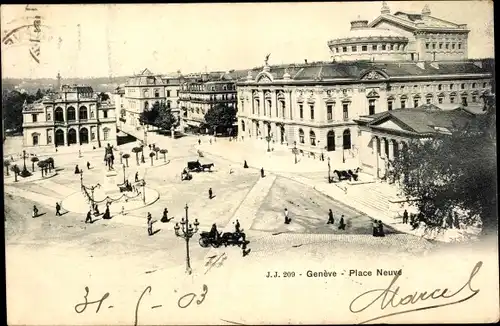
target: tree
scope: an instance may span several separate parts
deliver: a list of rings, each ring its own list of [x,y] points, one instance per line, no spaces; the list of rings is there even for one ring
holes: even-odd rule
[[[155,146],[153,149],[153,150],[156,154],[156,160],[158,160],[158,153],[160,150],[160,148]]]
[[[11,168],[11,169],[14,173],[15,178],[15,182],[19,181],[18,180],[18,175],[21,171],[17,164],[14,164]]]
[[[231,128],[236,119],[236,109],[232,107],[228,107],[227,105],[223,104],[217,104],[217,105],[209,109],[206,113],[204,118],[206,123],[209,127],[215,131],[217,127]]]
[[[38,89],[35,95],[36,100],[42,99],[44,95],[44,94],[41,89]]]
[[[161,148],[160,153],[163,154],[164,158],[164,162],[166,162],[166,155],[168,152],[168,150],[166,149],[162,149]]]
[[[12,163],[8,160],[4,160],[3,164],[6,169],[6,175],[9,176],[9,167],[11,164]]]
[[[138,147],[134,147],[132,150],[132,152],[136,154],[136,160],[138,166],[139,164],[139,157],[138,155],[141,151],[142,153],[142,148]]]
[[[451,135],[438,135],[428,140],[414,140],[409,142],[407,150],[401,151],[392,164],[392,174],[399,183],[403,194],[408,198],[414,198],[428,228],[433,229],[443,228],[457,212],[462,223],[466,225],[482,224],[482,231],[483,235],[493,230],[497,231],[498,221],[496,206],[496,144],[495,109],[491,100],[485,98],[485,108],[486,114],[474,116],[464,128],[452,128]]]
[[[144,109],[141,113],[139,118],[141,123],[147,125],[156,125],[156,120],[158,117],[161,109],[161,105],[157,103],[156,103],[150,108]]]
[[[106,101],[110,99],[109,95],[107,93],[101,92],[98,96],[100,101],[102,102]]]
[[[127,153],[126,153],[121,156],[125,159],[126,163],[126,167],[130,166],[128,164],[128,158],[131,156]]]
[[[39,161],[37,164],[40,168],[41,174],[43,178],[44,175],[44,168],[45,170],[48,164],[46,161]]]
[[[32,165],[32,170],[34,173],[34,169],[35,163],[39,161],[38,157],[34,156],[36,157],[32,157],[31,159]]]
[[[152,153],[151,151],[149,155],[151,159],[151,166],[153,166],[153,158],[154,158],[156,154],[152,151]]]
[[[156,102],[153,108],[157,106],[158,108],[158,115],[155,120],[154,125],[163,130],[170,130],[173,128],[177,127],[179,125],[179,121],[177,120],[173,114],[171,109],[166,107],[164,103],[158,104]]]

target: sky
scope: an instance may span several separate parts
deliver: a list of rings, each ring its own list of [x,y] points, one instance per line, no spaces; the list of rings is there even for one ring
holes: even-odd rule
[[[33,23],[34,15],[40,15],[42,34],[21,34],[17,43],[8,45],[2,44],[2,78],[53,78],[59,73],[63,77],[101,77],[126,76],[138,73],[146,68],[158,74],[180,71],[184,73],[252,68],[263,64],[266,55],[270,52],[269,64],[295,63],[330,60],[330,54],[326,41],[344,34],[350,30],[350,21],[360,18],[371,21],[379,15],[382,2],[344,2],[205,4],[142,4],[42,5],[29,6],[37,11],[27,11],[25,6],[1,5],[2,37],[13,28]],[[420,13],[425,4],[429,5],[433,16],[456,23],[467,24],[469,29],[469,58],[494,57],[493,16],[493,6],[491,1],[423,1],[401,2],[387,2],[392,12],[403,11]],[[39,44],[39,64],[30,56],[30,47]],[[31,42],[33,35],[42,41],[38,43]]]

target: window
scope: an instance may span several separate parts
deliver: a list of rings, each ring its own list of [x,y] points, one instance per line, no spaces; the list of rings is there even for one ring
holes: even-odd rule
[[[328,104],[327,107],[327,120],[333,120],[333,106],[332,104]]]
[[[441,104],[443,103],[443,97],[439,97],[438,99],[438,103]]]
[[[462,105],[464,106],[468,106],[467,99],[466,95],[465,97],[464,95],[462,98]]]
[[[38,145],[39,139],[39,138],[38,134],[34,133],[36,134],[32,134],[32,138],[33,144],[34,146]]]
[[[170,90],[167,90],[167,92],[166,97],[170,97]]]
[[[439,49],[442,49],[443,45],[443,43],[439,43]]]
[[[386,50],[386,46],[384,43],[382,46],[382,50],[385,51]]]
[[[83,107],[80,107],[79,112],[79,119],[82,120],[87,120],[88,118],[88,112],[86,107],[85,106],[81,106]]]
[[[442,90],[442,84],[439,84],[438,86],[438,90]]]
[[[179,97],[179,90],[176,91],[176,96]]]
[[[167,109],[171,108],[171,102],[169,101],[167,101],[166,106]]]
[[[436,49],[436,43],[432,43],[432,48],[435,49]]]
[[[342,51],[345,52],[347,52],[347,47],[342,47]]]
[[[388,106],[388,111],[391,111],[393,108],[393,102],[391,101],[389,101],[387,102]]]
[[[369,102],[369,115],[371,115],[375,114],[375,101],[374,99],[370,99]]]
[[[351,48],[352,52],[356,52],[357,50],[357,46],[352,46]]]
[[[37,114],[32,114],[32,122],[37,122]]]
[[[103,118],[108,118],[108,111],[107,110],[103,110]]]
[[[453,84],[450,84],[449,87],[450,90],[453,90],[454,86]]]
[[[426,104],[431,104],[431,100],[433,99],[429,98],[426,98]]]
[[[472,83],[472,87],[474,90],[477,86],[477,84],[476,83]]]
[[[47,137],[47,143],[50,144],[52,143],[52,137],[53,136],[49,135]]]
[[[367,51],[367,46],[365,45],[362,46],[362,51]]]
[[[426,43],[426,49],[429,49],[430,47],[430,43]]]
[[[392,86],[391,85],[387,85],[387,91],[392,91]]]
[[[476,96],[472,96],[472,102],[475,103],[477,102],[477,97]]]
[[[154,95],[156,98],[159,97],[159,91],[160,90],[156,89],[155,88]]]
[[[314,106],[312,103],[310,106],[310,114],[311,120],[314,120]]]
[[[445,43],[445,49],[449,49],[449,43]]]
[[[312,146],[316,146],[316,142],[315,135],[314,131],[311,130],[310,133],[310,143]]]
[[[405,100],[401,100],[401,108],[404,109],[405,109],[405,108],[406,101]]]
[[[394,49],[394,45],[392,44],[389,45],[389,50],[393,51],[392,50]]]
[[[460,87],[462,88],[460,89],[465,89],[465,85],[463,82]]]
[[[462,47],[462,43],[458,43],[458,49],[461,49]]]
[[[299,118],[302,119],[303,119],[303,105],[301,104],[299,104]]]
[[[455,97],[454,96],[450,96],[450,102],[452,105],[455,101]]]
[[[454,48],[455,50],[455,43],[453,43],[451,45],[453,50]]]
[[[104,140],[108,140],[109,136],[109,128],[104,128],[103,130],[103,134]]]
[[[483,88],[486,88],[487,87],[487,83],[483,83]]]
[[[419,103],[418,99],[414,99],[414,108],[418,107]]]
[[[372,49],[373,51],[377,51],[377,45],[372,45]]]
[[[302,144],[304,144],[305,140],[304,142],[304,131],[301,129],[299,129],[299,142]]]
[[[47,114],[47,121],[51,121],[51,114],[49,111]]]
[[[349,119],[348,110],[349,104],[347,103],[343,103],[343,118],[344,120],[348,120]]]
[[[143,92],[143,97],[147,97],[145,98],[149,97],[149,94],[148,89],[144,89]]]
[[[405,87],[404,85],[402,86],[400,86],[400,91],[404,91]]]

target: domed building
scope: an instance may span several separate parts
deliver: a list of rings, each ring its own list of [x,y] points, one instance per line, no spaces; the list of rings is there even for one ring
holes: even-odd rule
[[[241,140],[254,139],[265,142],[268,135],[277,147],[280,143],[303,154],[318,158],[331,159],[332,165],[349,161],[360,167],[369,175],[378,176],[386,161],[395,155],[409,138],[423,136],[409,124],[399,122],[398,117],[404,113],[406,121],[412,121],[412,113],[419,114],[415,119],[426,118],[435,119],[436,114],[428,115],[420,113],[422,105],[434,106],[441,110],[464,108],[468,110],[481,104],[481,96],[491,91],[492,73],[484,68],[481,61],[467,60],[467,39],[469,31],[465,24],[457,24],[433,17],[428,6],[424,7],[421,13],[396,12],[392,15],[385,1],[382,6],[381,15],[371,22],[359,19],[352,21],[350,30],[343,36],[327,42],[333,61],[272,66],[266,57],[265,66],[248,71],[247,77],[239,80],[237,84],[238,114],[238,135]],[[385,115],[379,119],[381,113],[395,111],[410,112]]]

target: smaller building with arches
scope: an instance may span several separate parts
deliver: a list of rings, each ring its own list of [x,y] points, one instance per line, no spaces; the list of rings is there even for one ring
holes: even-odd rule
[[[90,86],[68,85],[63,85],[58,93],[47,94],[43,99],[31,104],[25,104],[23,108],[23,143],[24,147],[51,146],[55,147],[64,146],[92,144],[98,147],[101,142],[116,144],[116,128],[115,105],[111,100],[102,101]]]

